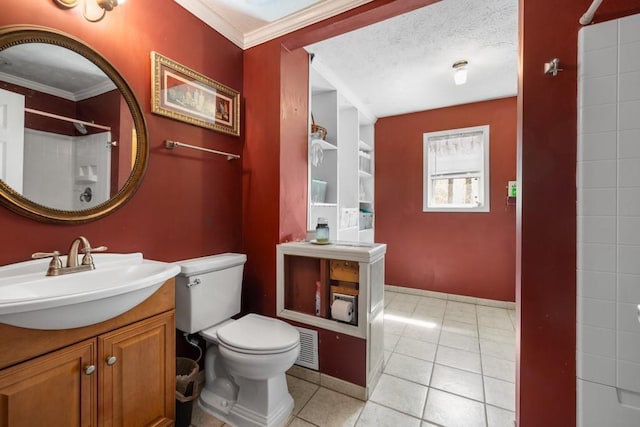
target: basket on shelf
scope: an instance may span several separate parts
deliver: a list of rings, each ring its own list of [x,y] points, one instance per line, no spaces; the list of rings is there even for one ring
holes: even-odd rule
[[[311,126],[311,132],[312,134],[316,134],[319,140],[320,139],[325,140],[326,136],[327,136],[327,132],[326,128],[323,127],[316,124],[314,118],[313,114],[311,114],[312,123]]]

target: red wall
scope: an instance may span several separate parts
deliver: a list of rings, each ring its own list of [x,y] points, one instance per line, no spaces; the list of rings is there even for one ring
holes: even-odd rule
[[[386,284],[475,297],[515,302],[515,205],[506,205],[506,189],[508,181],[516,179],[516,97],[382,118],[377,121],[375,128],[375,213],[375,241],[388,244],[386,259]],[[490,125],[490,213],[447,213],[423,212],[423,133],[428,132],[484,125]]]
[[[242,92],[243,51],[171,0],[155,1],[152,8],[147,1],[130,1],[108,13],[100,23],[91,23],[82,18],[82,4],[71,10],[59,9],[51,0],[3,0],[0,25],[24,24],[41,25],[61,30],[83,40],[107,58],[121,73],[131,86],[145,114],[149,129],[150,145],[149,165],[140,188],[131,200],[113,214],[89,224],[77,225],[51,225],[24,218],[0,206],[0,228],[4,244],[0,245],[0,265],[28,259],[32,252],[58,250],[65,252],[72,239],[78,235],[86,235],[95,246],[104,245],[117,252],[142,251],[147,258],[170,261],[221,252],[242,250],[242,161],[227,161],[225,157],[184,149],[166,150],[163,145],[165,139],[173,139],[187,143],[240,154],[244,139],[190,125],[150,113],[150,53],[153,49],[174,60]]]
[[[591,0],[575,0],[559,2],[555,0],[520,0],[520,66],[518,106],[518,172],[522,190],[517,209],[517,324],[518,353],[517,358],[517,418],[521,427],[553,426],[573,426],[576,422],[576,374],[575,370],[576,332],[576,285],[575,281],[576,259],[576,194],[575,190],[577,99],[577,48],[578,20],[591,4]],[[640,12],[638,0],[605,1],[596,15],[595,22]],[[543,64],[557,56],[564,71],[554,78],[541,73]]]

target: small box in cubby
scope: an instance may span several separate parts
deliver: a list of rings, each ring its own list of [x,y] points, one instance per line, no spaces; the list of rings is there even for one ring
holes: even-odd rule
[[[359,283],[359,263],[355,261],[334,260],[330,260],[330,279],[333,280],[349,282],[355,283]]]

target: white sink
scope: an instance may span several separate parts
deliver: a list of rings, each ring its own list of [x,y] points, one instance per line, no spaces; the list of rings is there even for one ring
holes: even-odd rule
[[[141,303],[158,289],[165,281],[179,273],[180,269],[177,265],[144,259],[141,253],[122,254],[101,253],[92,254],[96,270],[80,272],[57,276],[45,276],[50,259],[41,259],[23,262],[0,267],[0,323],[32,329],[65,329],[81,327],[101,322],[117,316]],[[66,257],[61,257],[62,264],[66,264]]]

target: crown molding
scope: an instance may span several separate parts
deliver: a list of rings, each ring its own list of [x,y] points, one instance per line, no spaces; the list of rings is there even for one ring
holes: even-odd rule
[[[201,0],[174,0],[174,1],[229,40],[240,48],[244,49],[244,34],[221,16],[209,7]]]
[[[72,92],[60,89],[53,86],[47,85],[2,72],[0,72],[0,80],[13,84],[61,98],[71,101],[77,102],[92,97],[97,96],[117,88],[113,82],[109,80],[89,88],[76,92]]]
[[[272,22],[254,30],[244,33],[234,26],[228,21],[209,7],[204,0],[174,0],[174,1],[239,47],[244,50],[310,25],[368,3],[374,0],[339,0],[323,1],[307,8]]]
[[[300,11],[265,25],[257,29],[244,34],[244,45],[243,49],[247,49],[318,22],[355,8],[374,0],[332,0],[318,3]]]

